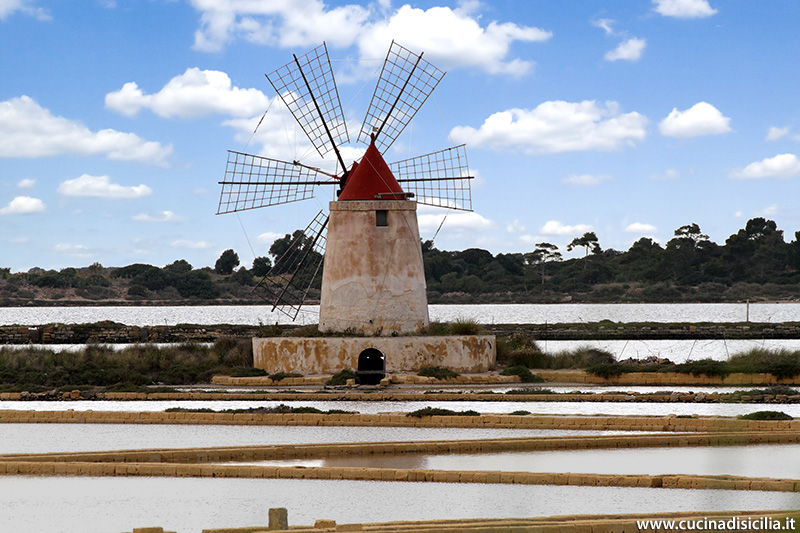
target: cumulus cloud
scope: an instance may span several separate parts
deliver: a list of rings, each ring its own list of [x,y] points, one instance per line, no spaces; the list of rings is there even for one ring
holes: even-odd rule
[[[33,0],[0,0],[0,21],[7,19],[8,17],[17,12],[36,18],[41,21],[51,20],[51,16],[48,10],[35,6]]]
[[[211,245],[205,241],[174,240],[170,245],[174,248],[196,250],[202,250],[210,248]]]
[[[248,117],[262,113],[269,103],[269,98],[259,90],[253,88],[244,89],[233,86],[230,77],[224,72],[194,68],[189,68],[183,74],[174,77],[156,93],[146,95],[135,82],[126,83],[119,91],[108,93],[105,98],[105,107],[129,116],[134,116],[143,108],[149,109],[159,116],[167,118],[195,118],[213,114],[221,114],[239,117]]]
[[[585,224],[566,225],[559,221],[555,220],[550,220],[545,223],[540,230],[541,235],[556,236],[580,235],[593,230],[593,226]]]
[[[650,224],[636,222],[628,225],[624,230],[624,232],[629,233],[641,235],[654,235],[657,231],[657,227]]]
[[[647,118],[636,112],[622,113],[617,102],[607,102],[604,106],[592,101],[574,103],[562,101],[547,101],[532,109],[512,109],[495,113],[488,117],[478,129],[467,126],[454,127],[450,134],[455,141],[502,151],[521,151],[525,153],[556,153],[593,150],[612,150],[631,145],[645,138]]]
[[[664,16],[679,18],[703,18],[711,16],[719,12],[710,6],[707,0],[652,0],[655,5],[654,11]]]
[[[602,29],[605,31],[606,35],[615,35],[615,32],[613,28],[613,24],[617,22],[612,19],[603,18],[594,21],[593,20],[591,24]]]
[[[23,189],[27,189],[32,188],[36,185],[36,180],[34,179],[30,179],[26,178],[21,180],[17,183],[17,187]]]
[[[386,50],[392,39],[416,51],[425,51],[426,56],[446,67],[470,67],[493,73],[519,75],[529,71],[532,63],[519,59],[508,59],[511,45],[516,42],[545,41],[552,36],[551,32],[533,27],[493,21],[481,26],[477,3],[463,2],[459,8],[435,7],[425,10],[404,5],[392,11],[388,2],[379,10],[350,3],[329,9],[321,0],[277,0],[269,2],[257,2],[238,0],[192,0],[192,5],[201,15],[200,27],[195,34],[195,50],[218,51],[234,40],[242,39],[257,44],[284,47],[316,46],[324,40],[331,47],[347,47],[357,44],[361,58],[372,58]]]
[[[77,258],[89,258],[93,256],[92,252],[86,245],[63,243],[59,243],[54,246],[53,249],[56,253]]]
[[[666,181],[675,180],[680,178],[681,174],[678,170],[674,169],[668,169],[662,173],[657,173],[650,176],[652,180],[662,181]]]
[[[152,190],[145,185],[131,186],[124,186],[117,184],[111,182],[109,176],[92,176],[84,173],[80,177],[62,182],[58,188],[58,193],[65,196],[74,197],[89,197],[109,199],[134,199],[152,195]]]
[[[732,172],[731,177],[745,179],[782,178],[787,178],[800,175],[800,159],[794,154],[787,153],[777,155],[771,158],[766,158],[761,161],[752,163],[740,170]]]
[[[522,26],[509,22],[501,23],[493,21],[484,27],[470,10],[435,7],[425,10],[403,5],[388,19],[378,21],[366,28],[357,40],[362,57],[374,57],[377,50],[385,50],[393,39],[404,46],[418,52],[423,50],[426,57],[436,64],[448,68],[459,67],[476,68],[492,74],[523,75],[532,68],[532,63],[518,59],[507,60],[511,45],[516,41],[525,42],[541,42],[552,38],[552,33],[536,27]]]
[[[659,125],[659,129],[662,135],[670,137],[681,137],[685,138],[706,135],[720,134],[732,131],[729,125],[731,119],[725,116],[712,105],[706,102],[699,102],[687,110],[681,112],[675,107]]]
[[[286,235],[278,233],[270,232],[265,232],[260,234],[256,237],[256,241],[261,244],[266,245],[273,245],[274,241],[285,236]]]
[[[152,223],[163,223],[180,222],[186,219],[185,218],[177,215],[174,212],[167,210],[154,214],[144,213],[140,213],[131,217],[132,221]]]
[[[79,122],[55,116],[27,95],[0,102],[0,157],[32,158],[61,155],[103,155],[113,160],[136,161],[165,166],[172,149],[172,145],[164,146],[157,142],[148,142],[132,133],[125,133],[110,129],[106,129],[94,132]]]
[[[432,232],[437,230],[445,218],[444,226],[448,231],[467,232],[477,231],[491,228],[495,226],[494,222],[475,212],[439,213],[426,213],[422,209],[418,219],[419,228],[421,232]]]
[[[781,127],[783,128],[775,127],[770,127],[767,135],[765,141],[774,141],[779,139],[785,136],[789,133],[790,129],[789,127]]]
[[[0,215],[9,215],[32,214],[44,212],[47,208],[41,199],[26,196],[17,196],[10,201],[8,205],[0,209]]]
[[[575,186],[593,186],[609,180],[610,176],[605,175],[577,174],[573,174],[565,177],[561,182],[565,184]]]
[[[630,38],[623,42],[615,49],[606,53],[604,57],[608,61],[615,61],[619,60],[634,61],[639,60],[646,46],[646,40],[639,38]]]
[[[773,204],[768,206],[757,213],[760,217],[773,217],[780,214],[780,208],[778,204]]]

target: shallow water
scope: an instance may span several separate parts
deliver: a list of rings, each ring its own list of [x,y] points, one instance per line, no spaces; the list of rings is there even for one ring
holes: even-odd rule
[[[491,304],[469,305],[429,305],[429,313],[432,321],[452,321],[458,319],[470,319],[485,324],[527,324],[595,322],[605,320],[617,322],[745,322],[748,318],[752,322],[776,323],[800,320],[800,303],[760,303],[747,305],[743,303],[723,303],[719,304]],[[128,325],[145,326],[187,324],[259,324],[292,323],[283,313],[270,311],[271,306],[250,305],[246,306],[147,306],[71,307],[18,307],[0,308],[0,325],[26,325],[88,323],[110,320]],[[304,306],[295,324],[317,323],[319,319],[319,306]]]
[[[270,507],[287,507],[290,525],[313,525],[316,519],[333,519],[339,523],[466,518],[532,517],[581,513],[590,514],[645,513],[684,511],[800,509],[800,493],[600,487],[416,483],[316,480],[176,478],[126,478],[0,477],[0,494],[14,494],[14,498],[0,498],[0,532],[101,533],[130,531],[135,527],[159,526],[181,533],[199,533],[205,528],[240,527],[268,524],[267,512]]]
[[[319,459],[278,460],[254,462],[248,464],[313,467],[318,466],[343,467],[406,468],[448,470],[482,470],[536,472],[659,475],[669,474],[722,475],[800,479],[800,445],[755,445],[747,446],[570,450],[465,454],[426,455],[422,454],[385,455],[353,457],[331,457]]]
[[[338,409],[368,414],[399,412],[409,412],[427,407],[445,408],[457,411],[474,410],[480,413],[492,413],[507,414],[521,409],[535,414],[620,415],[641,415],[662,416],[671,414],[680,415],[727,416],[731,417],[766,410],[778,410],[796,418],[800,417],[800,404],[747,404],[691,403],[601,402],[531,402],[509,401],[432,401],[385,401],[373,402],[351,401],[284,401],[236,400],[216,401],[194,400],[166,401],[93,401],[83,400],[54,402],[42,401],[0,401],[0,410],[76,411],[157,412],[176,407],[193,409],[208,408],[213,410],[242,409],[262,407],[269,408],[284,404],[294,407],[314,407],[323,411]]]
[[[485,439],[546,436],[618,434],[631,432],[570,431],[566,430],[529,430],[466,428],[435,428],[276,426],[176,425],[86,424],[0,424],[0,453],[34,453],[120,450],[124,449],[210,447],[227,446],[254,446],[280,444],[393,441]]]

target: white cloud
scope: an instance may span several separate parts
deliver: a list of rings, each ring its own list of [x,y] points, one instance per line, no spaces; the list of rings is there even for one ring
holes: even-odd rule
[[[646,40],[639,38],[631,38],[621,43],[616,49],[615,49],[606,53],[604,57],[607,61],[625,60],[630,61],[636,61],[640,58],[646,46]]]
[[[561,182],[565,184],[575,186],[593,186],[609,180],[611,176],[603,175],[580,174],[582,175],[573,174],[565,177]]]
[[[34,179],[27,179],[27,178],[19,181],[17,185],[18,188],[25,189],[33,188],[36,184],[36,180]]]
[[[362,57],[374,57],[378,51],[387,49],[393,39],[405,47],[417,52],[424,51],[426,59],[444,68],[462,67],[475,68],[493,74],[521,75],[530,71],[532,63],[518,59],[507,59],[511,46],[515,41],[526,42],[541,42],[552,38],[552,33],[539,28],[518,25],[510,22],[500,23],[493,21],[484,27],[479,23],[480,17],[464,9],[453,10],[448,7],[435,7],[425,10],[403,5],[387,20],[378,21],[365,29],[358,39],[358,44]]]
[[[606,35],[615,35],[612,25],[616,22],[612,19],[602,18],[591,22],[593,25],[602,29],[605,31]]]
[[[781,127],[783,128],[775,127],[770,127],[767,135],[765,141],[774,141],[779,139],[785,136],[789,133],[790,129],[789,127]]]
[[[109,159],[141,162],[165,166],[167,158],[172,153],[172,145],[164,146],[157,142],[148,142],[132,133],[125,133],[110,129],[93,132],[79,122],[52,115],[27,95],[0,102],[0,157],[14,157],[31,158],[61,155],[104,155]]]
[[[210,248],[211,245],[205,241],[174,240],[170,245],[174,248],[196,250],[202,250]]]
[[[567,225],[555,220],[550,220],[545,223],[540,230],[541,235],[557,236],[578,235],[594,230],[592,226],[584,224],[571,225]]]
[[[777,204],[773,204],[768,206],[757,213],[760,217],[774,217],[780,213],[780,209]]]
[[[678,170],[674,169],[668,169],[662,173],[657,173],[650,176],[652,180],[666,181],[680,179],[681,174]]]
[[[437,230],[445,217],[446,217],[443,227],[443,231],[454,232],[471,232],[483,230],[491,228],[495,226],[494,222],[475,212],[426,213],[421,207],[418,217],[419,228],[421,232],[433,232]]]
[[[159,213],[152,214],[142,213],[137,214],[131,217],[132,221],[154,223],[164,223],[181,222],[186,218],[176,215],[173,211],[166,210]]]
[[[506,231],[511,234],[523,234],[528,230],[519,220],[515,219],[514,221],[506,225]]]
[[[183,74],[174,77],[156,93],[145,95],[135,82],[126,83],[119,91],[108,93],[105,98],[105,106],[128,116],[133,116],[143,108],[148,108],[159,116],[167,118],[195,118],[213,114],[222,114],[240,117],[250,117],[263,112],[269,104],[269,98],[259,90],[234,87],[229,76],[224,72],[194,68],[188,68]]]
[[[329,9],[321,0],[276,0],[259,2],[247,0],[191,0],[192,6],[201,13],[200,27],[195,33],[194,49],[205,51],[219,51],[234,39],[243,39],[251,43],[285,47],[316,45],[325,40],[330,46],[351,46],[363,25],[367,23],[370,12],[367,8],[353,4]]]
[[[617,102],[608,102],[603,106],[598,106],[593,100],[574,103],[562,101],[547,101],[532,109],[512,109],[495,113],[488,117],[478,129],[467,126],[454,127],[450,134],[456,142],[465,142],[473,146],[481,146],[500,151],[517,150],[527,153],[555,153],[591,150],[614,150],[626,145],[631,145],[645,138],[647,118],[637,112],[621,113]]]
[[[731,131],[729,124],[731,119],[725,116],[712,105],[706,102],[699,102],[687,110],[681,112],[675,108],[670,113],[659,125],[659,129],[662,135],[670,137],[692,137],[704,135],[721,134]]]
[[[70,197],[89,197],[111,199],[133,199],[151,195],[153,191],[145,185],[131,186],[124,186],[111,183],[109,176],[92,176],[84,173],[80,177],[62,182],[58,188],[58,193]]]
[[[624,230],[624,232],[642,235],[654,235],[657,231],[657,227],[650,224],[636,222],[628,225]]]
[[[459,8],[435,7],[425,10],[405,5],[391,11],[389,2],[381,4],[382,10],[350,3],[332,8],[319,0],[273,0],[265,3],[248,0],[191,0],[193,7],[201,13],[200,27],[195,34],[195,50],[218,51],[234,40],[241,39],[257,44],[287,48],[294,47],[316,46],[324,40],[329,47],[345,48],[357,43],[362,58],[371,59],[384,54],[392,39],[415,51],[424,51],[427,57],[445,67],[470,67],[493,73],[520,75],[529,71],[532,65],[528,60],[507,59],[512,43],[546,41],[553,33],[538,28],[493,21],[484,26],[480,24],[480,14],[475,13],[480,4],[476,2],[463,2]]]
[[[800,174],[800,160],[796,155],[787,153],[777,155],[771,158],[766,158],[761,161],[752,163],[740,170],[731,173],[731,177],[745,179],[778,178],[789,178]]]
[[[93,257],[93,254],[87,246],[78,244],[59,243],[54,246],[53,249],[56,253],[82,259]]]
[[[261,244],[266,245],[272,245],[276,239],[283,238],[285,234],[276,233],[272,232],[264,232],[256,237],[256,241]]]
[[[652,0],[655,5],[654,11],[664,16],[679,18],[704,18],[716,14],[718,11],[710,6],[707,0]]]
[[[34,6],[33,0],[0,0],[0,21],[4,20],[16,12],[18,12],[36,18],[41,21],[51,20],[51,15],[46,9]]]
[[[8,215],[31,214],[40,213],[46,211],[46,206],[40,199],[27,196],[17,196],[10,201],[8,205],[0,209],[0,215]]]

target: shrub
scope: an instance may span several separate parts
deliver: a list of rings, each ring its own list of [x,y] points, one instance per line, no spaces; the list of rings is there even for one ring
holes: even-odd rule
[[[450,331],[452,335],[477,335],[483,333],[483,328],[475,319],[459,318],[450,324]]]
[[[265,370],[258,368],[237,368],[232,371],[231,376],[234,377],[256,377],[267,376],[268,374]]]
[[[745,420],[791,420],[794,418],[783,412],[779,411],[758,411],[745,415],[741,415],[737,418]]]
[[[460,412],[447,409],[428,407],[407,413],[407,417],[415,417],[420,418],[424,416],[479,416],[479,413],[473,410],[461,411]]]
[[[551,389],[545,388],[523,387],[525,388],[513,389],[509,390],[505,392],[505,394],[518,395],[546,394],[559,394]]]
[[[535,383],[544,382],[545,380],[538,375],[532,374],[530,370],[525,366],[518,365],[516,366],[510,367],[499,373],[502,375],[515,375],[520,377],[521,382],[526,383]]]
[[[727,363],[710,359],[702,359],[697,361],[684,363],[675,365],[674,369],[676,372],[692,374],[694,376],[705,375],[711,377],[719,377],[723,378],[728,375],[731,371],[730,367]]]
[[[325,385],[332,386],[342,386],[346,385],[348,380],[354,379],[356,384],[361,383],[356,373],[351,369],[345,369],[338,372],[331,377],[331,379],[326,382]]]
[[[450,378],[455,378],[459,376],[457,372],[445,367],[433,366],[428,367],[424,367],[419,371],[417,375],[427,377],[433,377],[439,380],[442,380]]]
[[[524,410],[518,410],[510,413],[508,414],[511,415],[522,416],[532,414],[528,411]]]
[[[298,373],[286,372],[277,372],[279,373],[270,374],[269,376],[272,380],[276,381],[280,381],[286,378],[294,378],[303,377],[303,375]]]

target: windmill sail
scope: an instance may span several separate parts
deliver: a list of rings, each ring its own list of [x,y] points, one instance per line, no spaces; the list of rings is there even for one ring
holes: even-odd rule
[[[371,135],[375,135],[375,143],[380,152],[385,152],[408,124],[446,73],[422,58],[422,54],[417,55],[393,41],[384,63],[382,71],[358,137],[359,141],[369,144]]]
[[[318,153],[323,156],[332,150],[336,151],[337,156],[344,170],[344,163],[339,155],[337,145],[349,142],[349,136],[326,46],[324,43],[301,57],[295,56],[293,61],[267,75],[269,81],[288,107]]]
[[[272,311],[277,309],[295,320],[314,283],[318,279],[323,260],[326,241],[325,232],[328,218],[321,210],[304,230],[295,231],[292,241],[287,249],[276,261],[273,267],[253,289],[273,305]]]
[[[228,213],[304,200],[314,196],[314,186],[337,183],[336,179],[324,181],[317,179],[318,170],[296,163],[292,163],[228,150],[228,158],[224,180],[219,182],[222,187],[217,214]]]
[[[457,146],[389,164],[389,167],[404,191],[413,193],[417,203],[459,210],[472,211],[470,180],[474,178],[470,174],[464,144]]]

